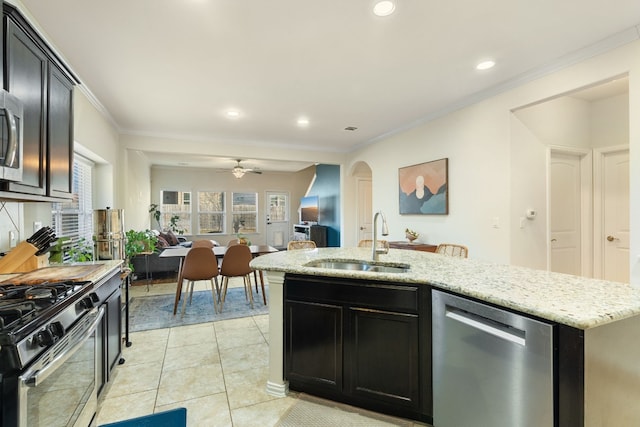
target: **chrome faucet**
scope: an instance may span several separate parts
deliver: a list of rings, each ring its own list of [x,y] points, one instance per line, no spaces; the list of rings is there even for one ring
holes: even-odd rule
[[[375,213],[373,221],[373,231],[372,254],[373,260],[377,261],[380,253],[387,253],[389,249],[383,248],[378,249],[377,244],[377,233],[378,229],[377,226],[377,222],[378,216],[382,216],[382,236],[386,236],[389,234],[388,227],[385,217],[381,210]]]

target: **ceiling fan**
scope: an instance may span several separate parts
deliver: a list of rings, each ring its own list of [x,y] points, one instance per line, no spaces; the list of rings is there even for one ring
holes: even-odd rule
[[[245,168],[240,164],[242,160],[243,159],[236,159],[237,165],[233,167],[231,171],[233,175],[237,178],[241,178],[246,174],[244,173],[249,173],[262,174],[262,171],[257,170],[249,168]]]

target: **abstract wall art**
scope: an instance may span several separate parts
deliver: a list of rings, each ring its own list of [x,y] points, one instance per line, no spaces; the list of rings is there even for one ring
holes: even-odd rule
[[[416,214],[437,215],[448,214],[448,158],[441,159],[405,167],[399,168],[399,202],[400,214]]]

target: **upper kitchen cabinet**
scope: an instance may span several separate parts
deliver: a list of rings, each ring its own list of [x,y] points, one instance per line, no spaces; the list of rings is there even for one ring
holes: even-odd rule
[[[77,80],[63,63],[14,7],[5,3],[3,11],[4,17],[4,88],[20,99],[24,107],[23,130],[23,178],[21,182],[1,182],[2,197],[29,200],[50,200],[71,198],[72,188],[73,154],[73,89]]]

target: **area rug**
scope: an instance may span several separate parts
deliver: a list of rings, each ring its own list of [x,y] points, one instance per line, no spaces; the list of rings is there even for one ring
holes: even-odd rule
[[[330,401],[301,393],[297,401],[280,419],[275,427],[333,427],[337,426],[344,427],[411,427],[415,424],[411,421],[384,415],[347,405]]]
[[[263,305],[262,296],[254,294],[254,308],[252,309],[245,296],[244,288],[229,288],[222,313],[214,313],[212,292],[208,290],[194,292],[191,305],[187,304],[185,315],[181,318],[182,298],[179,304],[177,314],[173,316],[174,294],[136,297],[132,298],[130,304],[130,328],[132,332],[181,326],[264,314],[268,314],[268,306]]]

